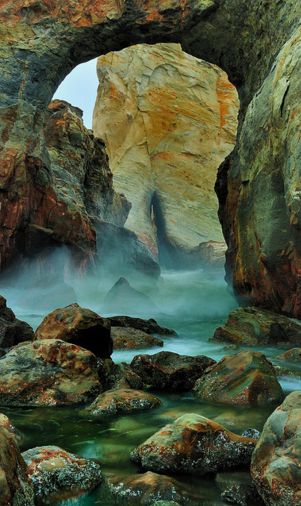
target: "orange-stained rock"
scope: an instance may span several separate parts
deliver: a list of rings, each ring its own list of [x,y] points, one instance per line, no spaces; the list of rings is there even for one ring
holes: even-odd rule
[[[105,141],[114,177],[114,186],[133,204],[126,223],[153,252],[158,252],[162,262],[177,262],[201,243],[211,241],[222,241],[222,234],[217,215],[217,202],[214,187],[218,167],[234,147],[237,125],[238,101],[236,89],[228,80],[226,74],[216,66],[195,58],[183,52],[179,44],[158,44],[153,46],[139,45],[99,57],[97,65],[99,84],[98,95],[94,111],[93,128],[95,135]],[[200,264],[202,262],[202,251],[198,250]]]
[[[152,409],[158,407],[161,403],[159,399],[150,393],[132,389],[130,388],[116,388],[118,389],[109,390],[101,394],[95,399],[91,405],[86,407],[83,411],[83,413],[100,419],[108,417],[113,417],[131,414],[137,412]]]
[[[78,345],[90,351],[101,358],[108,358],[112,354],[113,346],[110,329],[110,322],[89,309],[83,308],[76,304],[72,304],[64,308],[56,309],[46,316],[35,332],[35,339],[39,340],[44,339],[58,339]]]

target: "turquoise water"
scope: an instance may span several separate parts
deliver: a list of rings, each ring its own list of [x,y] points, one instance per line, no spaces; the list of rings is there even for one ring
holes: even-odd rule
[[[56,445],[85,457],[100,460],[105,476],[121,482],[127,476],[137,473],[138,469],[131,463],[129,457],[131,450],[160,428],[185,413],[194,412],[215,420],[235,432],[240,433],[251,426],[260,430],[273,408],[263,409],[244,409],[212,405],[198,401],[190,394],[158,395],[163,403],[160,408],[131,416],[121,417],[104,422],[82,417],[79,408],[56,408],[30,409],[2,408],[3,412],[8,415],[20,434],[20,445],[22,450],[41,445]],[[207,355],[217,360],[224,356],[239,351],[231,347],[208,341],[217,326],[223,323],[228,313],[237,304],[224,283],[221,273],[166,273],[157,284],[136,283],[136,287],[149,295],[158,307],[157,313],[141,315],[138,311],[138,316],[155,317],[160,324],[169,326],[177,331],[177,336],[164,338],[164,349],[190,355]],[[193,479],[189,477],[178,477],[186,497],[185,504],[197,504],[201,506],[224,504],[220,498],[220,481],[227,481],[227,473],[224,478],[218,481],[213,479]],[[11,287],[2,287],[1,291],[18,316],[36,327],[48,311],[32,306],[29,294],[25,295]],[[102,306],[107,287],[103,284],[76,280],[73,285],[76,295],[76,301],[103,314]],[[89,494],[77,499],[58,502],[53,501],[48,503],[63,506],[80,506],[126,504],[141,504],[133,499],[121,503],[108,492],[104,485]],[[289,376],[280,379],[286,393],[301,388],[301,379]],[[113,357],[114,362],[130,361],[140,350],[114,352]],[[279,349],[260,348],[270,359],[280,353]],[[56,300],[50,300],[48,310],[56,306]],[[153,348],[142,353],[154,353],[163,350]],[[66,299],[66,304],[75,301]],[[131,314],[137,315],[136,309]]]

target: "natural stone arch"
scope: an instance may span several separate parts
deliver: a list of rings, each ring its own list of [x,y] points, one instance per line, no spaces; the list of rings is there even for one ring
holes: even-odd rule
[[[1,34],[0,133],[1,150],[0,159],[0,228],[0,262],[2,266],[11,260],[22,243],[22,238],[28,226],[34,222],[43,202],[46,187],[52,177],[41,131],[45,109],[57,86],[74,66],[95,56],[139,42],[180,41],[187,52],[215,63],[227,71],[231,81],[237,86],[242,106],[240,125],[241,136],[234,154],[221,171],[217,185],[221,206],[221,219],[229,246],[228,271],[233,273],[233,283],[237,292],[248,297],[251,301],[274,307],[296,316],[301,316],[301,286],[299,279],[301,260],[298,213],[300,205],[293,191],[299,192],[297,181],[294,190],[289,189],[289,175],[293,174],[294,181],[298,179],[298,154],[291,163],[281,147],[280,136],[274,135],[272,148],[267,138],[261,145],[261,158],[265,155],[264,170],[265,178],[260,180],[261,186],[273,185],[273,196],[287,220],[278,222],[283,229],[278,251],[271,238],[259,237],[252,224],[252,214],[244,212],[248,204],[254,211],[254,175],[257,182],[261,160],[257,155],[258,137],[250,135],[250,129],[256,132],[257,127],[281,132],[291,120],[293,127],[287,134],[291,136],[288,147],[295,150],[296,128],[299,116],[296,106],[300,89],[296,76],[300,62],[299,34],[298,29],[301,17],[301,4],[292,0],[281,2],[274,0],[151,0],[96,0],[80,2],[68,0],[3,0],[0,5]],[[268,99],[272,91],[277,92],[275,108],[271,111]],[[261,86],[261,91],[254,99],[247,113],[248,123],[244,125],[244,116],[248,105]],[[273,68],[273,62],[286,41],[287,43]],[[241,235],[242,228],[248,226],[249,230],[246,236]],[[267,225],[272,216],[270,211],[264,219]],[[278,168],[277,178],[274,173],[275,163]],[[289,59],[288,50],[295,56]],[[258,111],[258,125],[254,108]],[[281,81],[282,87],[276,85]]]

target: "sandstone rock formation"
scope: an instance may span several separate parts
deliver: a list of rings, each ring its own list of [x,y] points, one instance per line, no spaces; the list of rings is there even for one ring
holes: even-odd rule
[[[217,187],[220,204],[220,216],[228,246],[227,262],[229,282],[233,283],[236,293],[256,303],[297,316],[301,316],[300,248],[298,216],[298,161],[300,145],[295,141],[300,124],[299,103],[300,90],[299,67],[301,4],[295,1],[259,0],[238,2],[234,0],[164,0],[159,3],[155,0],[100,3],[94,0],[88,4],[72,0],[59,0],[55,2],[28,0],[6,0],[0,5],[1,33],[0,53],[1,57],[0,164],[0,263],[3,268],[24,246],[24,237],[36,223],[37,208],[47,201],[52,175],[42,128],[48,105],[59,83],[77,64],[110,51],[119,50],[134,43],[172,41],[181,42],[184,51],[218,65],[228,73],[230,81],[238,88],[241,105],[239,136],[235,151],[219,172]]]
[[[229,82],[225,73],[217,67],[184,53],[179,44],[158,44],[154,45],[138,45],[102,56],[98,59],[97,70],[99,81],[98,95],[94,110],[93,127],[95,135],[105,141],[114,177],[114,186],[133,204],[126,223],[155,254],[159,254],[160,262],[166,265],[178,265],[191,258],[187,253],[208,240],[223,241],[221,230],[217,215],[217,202],[214,187],[218,167],[234,147],[237,127],[238,101],[235,87]],[[199,251],[200,263],[203,258]]]
[[[300,445],[301,429],[301,392],[292,392],[284,401],[272,414],[268,419],[264,426],[263,431],[252,456],[251,473],[253,479],[256,485],[257,489],[267,506],[285,506],[291,504],[300,505],[301,490],[300,469],[301,449]]]
[[[190,474],[198,476],[223,470],[228,470],[238,466],[242,467],[249,464],[256,441],[252,439],[239,436],[229,431],[222,426],[202,416],[194,414],[187,414],[178,418],[175,422],[164,427],[133,451],[132,455],[133,461],[143,469],[166,474],[181,473]]]

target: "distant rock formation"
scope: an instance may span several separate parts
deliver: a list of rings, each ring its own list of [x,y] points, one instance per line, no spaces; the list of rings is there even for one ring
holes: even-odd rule
[[[126,223],[160,260],[163,265],[176,266],[189,265],[191,260],[190,251],[201,243],[211,240],[222,242],[223,238],[217,214],[218,203],[214,190],[218,167],[234,147],[237,127],[238,103],[237,92],[223,71],[216,66],[195,58],[183,52],[179,44],[134,45],[119,52],[110,53],[98,59],[97,70],[100,84],[94,111],[93,128],[95,135],[105,141],[114,178],[114,186],[133,204]]]

